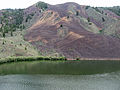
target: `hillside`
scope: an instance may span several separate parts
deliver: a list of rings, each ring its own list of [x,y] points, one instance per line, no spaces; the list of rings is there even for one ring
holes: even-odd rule
[[[32,55],[38,55],[37,52],[39,52],[39,55],[46,56],[53,56],[57,57],[60,56],[64,56],[68,58],[84,57],[91,58],[120,58],[119,53],[120,55],[120,10],[119,12],[120,8],[119,6],[115,7],[111,7],[107,8],[103,7],[93,7],[81,5],[71,2],[62,4],[54,5],[50,5],[43,2],[39,2],[25,9],[14,11],[13,9],[12,14],[9,9],[7,12],[11,13],[9,16],[5,17],[2,12],[6,12],[6,11],[2,10],[0,12],[0,16],[4,16],[4,20],[0,19],[3,23],[1,23],[1,38],[4,37],[4,33],[6,34],[5,39],[11,37],[9,38],[13,38],[15,32],[16,33],[20,32],[24,33],[21,36],[23,35],[24,40],[22,40],[30,45],[34,45],[29,49],[30,51],[25,51],[24,54],[29,52],[30,53],[31,52],[32,54],[27,54],[27,56]],[[6,31],[6,25],[9,26],[8,32],[4,32],[2,31]],[[14,26],[15,30],[14,31],[11,25],[15,24],[17,26]],[[18,20],[14,17],[18,17],[20,18]],[[6,23],[7,18],[8,24],[3,24]],[[11,21],[10,17],[14,18]],[[19,17],[20,14],[23,17]],[[13,33],[13,36],[10,34]],[[3,53],[0,55],[3,56]],[[32,49],[33,53],[31,50],[30,49]],[[17,11],[18,14],[16,14]],[[15,14],[13,15],[14,12]],[[17,24],[15,23],[18,22]],[[18,36],[17,34],[16,37]],[[17,41],[20,42],[22,41]],[[24,42],[23,45],[24,47]]]

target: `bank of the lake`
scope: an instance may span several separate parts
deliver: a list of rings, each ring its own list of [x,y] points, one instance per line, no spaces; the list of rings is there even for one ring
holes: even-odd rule
[[[45,57],[41,56],[31,57],[23,57],[19,56],[21,57],[12,57],[4,58],[0,58],[0,64],[10,63],[17,62],[30,61],[40,61],[44,60],[49,61],[64,61],[68,60],[64,57]]]
[[[0,64],[10,63],[17,62],[30,61],[43,61],[41,60],[50,61],[83,61],[81,60],[89,61],[87,60],[94,61],[120,61],[120,58],[75,58],[77,59],[63,57],[49,57],[37,56],[33,56],[29,57],[31,56],[27,57],[19,56],[18,57],[14,57],[0,58]]]

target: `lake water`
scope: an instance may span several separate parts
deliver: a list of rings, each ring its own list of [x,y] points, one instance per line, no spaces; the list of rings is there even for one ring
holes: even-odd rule
[[[90,75],[14,75],[0,76],[0,90],[120,90],[120,73],[118,72],[116,73],[108,73],[104,74]]]
[[[106,62],[100,61],[91,61],[93,62],[87,61],[81,61],[57,62],[48,62],[44,61],[40,62],[36,61],[34,62],[23,62],[6,64],[0,65],[0,90],[120,90],[120,65],[119,61],[104,61]]]

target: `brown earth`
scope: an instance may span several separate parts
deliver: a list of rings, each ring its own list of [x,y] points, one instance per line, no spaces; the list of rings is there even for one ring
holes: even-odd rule
[[[48,9],[42,13],[40,18],[37,21],[37,22],[33,24],[30,28],[28,28],[27,32],[24,37],[25,37],[25,40],[29,42],[35,46],[41,53],[44,52],[52,52],[53,49],[54,51],[54,53],[58,53],[67,57],[68,58],[74,58],[78,57],[87,58],[120,58],[120,41],[118,38],[107,35],[98,32],[104,27],[104,24],[95,19],[91,16],[90,18],[91,20],[90,22],[86,21],[89,16],[87,12],[86,11],[86,6],[81,6],[75,3],[64,3],[66,4],[54,5],[49,5]],[[104,17],[108,19],[112,17],[113,20],[116,20],[119,16],[116,15],[109,11],[110,12],[106,11],[106,13],[108,12],[109,15]],[[76,16],[76,12],[74,11],[78,11],[79,12],[79,16]],[[92,32],[93,29],[96,30],[96,33]],[[91,22],[91,26],[89,23]],[[25,10],[28,12],[30,11]]]

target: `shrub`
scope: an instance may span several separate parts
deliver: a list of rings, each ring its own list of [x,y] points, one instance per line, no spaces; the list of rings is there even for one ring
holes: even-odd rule
[[[71,18],[69,17],[71,16],[67,16],[67,19]]]
[[[38,2],[36,6],[37,7],[41,9],[43,9],[43,10],[48,8],[48,5],[46,3],[42,2]]]
[[[89,25],[92,25],[91,21],[90,23],[89,21]]]
[[[61,27],[63,27],[62,23],[60,26]]]
[[[100,33],[104,32],[103,31],[103,29],[99,30]]]
[[[20,45],[21,46],[22,46],[21,42]]]
[[[13,32],[11,30],[11,36],[13,36]]]
[[[76,58],[76,60],[80,60],[80,58]]]
[[[102,16],[102,21],[105,22],[105,20]]]
[[[53,12],[50,13],[53,14]]]
[[[6,35],[4,31],[3,34],[4,39]]]
[[[5,44],[4,40],[2,44],[4,45]]]
[[[33,16],[29,15],[27,16],[25,21],[28,22],[28,20],[32,19],[32,17]]]
[[[89,17],[87,18],[88,22],[90,22],[90,18]]]
[[[79,11],[76,11],[76,16],[80,15],[79,14]]]
[[[25,47],[25,50],[27,50],[27,47]]]
[[[86,9],[87,9],[91,6],[86,6],[85,10]]]

